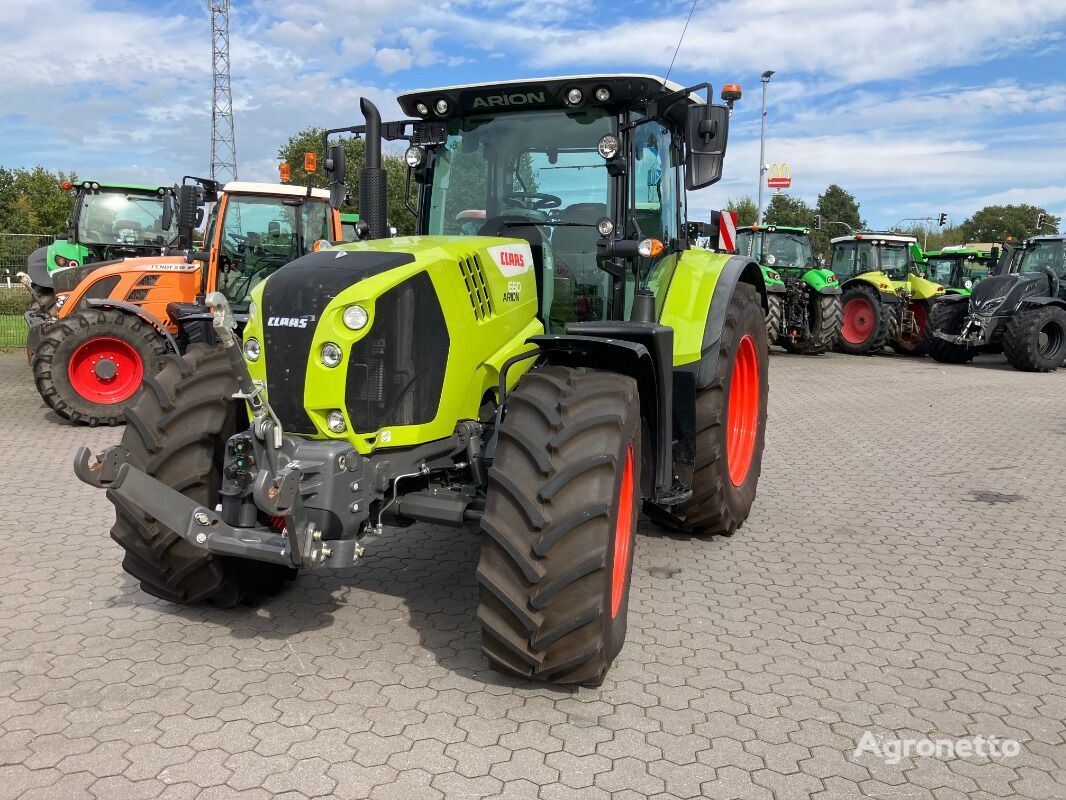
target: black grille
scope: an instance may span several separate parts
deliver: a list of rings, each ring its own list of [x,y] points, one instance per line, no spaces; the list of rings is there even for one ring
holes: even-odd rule
[[[470,298],[476,319],[481,321],[493,315],[492,300],[479,257],[475,254],[468,257],[459,259],[460,271]]]
[[[413,262],[413,254],[403,253],[326,250],[309,254],[293,261],[270,276],[265,284],[261,314],[263,323],[267,387],[271,405],[281,421],[284,431],[306,434],[315,434],[315,428],[303,405],[306,370],[317,321],[325,308],[342,290],[371,276]],[[306,327],[295,327],[279,322],[306,319]]]
[[[83,302],[90,299],[108,299],[118,284],[121,276],[117,275],[113,275],[98,280],[90,285],[86,290],[82,298]]]
[[[160,276],[156,273],[150,273],[145,275],[137,282],[137,286],[153,286],[157,284]]]
[[[386,292],[375,302],[374,327],[355,344],[350,352],[345,399],[349,416],[356,432],[369,433],[385,427],[428,423],[436,416],[442,391],[449,349],[449,337],[443,313],[428,273],[422,272]]]

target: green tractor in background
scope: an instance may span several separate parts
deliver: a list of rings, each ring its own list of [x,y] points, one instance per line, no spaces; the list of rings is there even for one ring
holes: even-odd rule
[[[407,120],[383,124],[373,103],[362,99],[367,158],[359,180],[362,241],[319,249],[278,270],[255,288],[241,340],[224,296],[209,296],[221,347],[192,346],[153,377],[130,412],[123,442],[95,458],[83,447],[74,466],[81,480],[105,490],[118,515],[111,536],[126,550],[124,566],[147,592],[173,602],[236,606],[279,590],[299,569],[350,568],[387,528],[425,522],[480,531],[478,617],[484,654],[494,669],[561,684],[598,684],[624,643],[637,522],[641,506],[660,523],[691,535],[733,534],[749,515],[761,470],[768,383],[762,271],[754,260],[695,246],[710,226],[685,219],[683,195],[720,179],[730,120],[728,107],[703,101],[708,84],[686,87],[642,75],[521,80],[419,91],[399,96]],[[381,139],[406,141],[418,235],[390,238]],[[334,208],[345,196],[343,147],[326,149]]]
[[[763,269],[768,288],[767,330],[770,343],[777,343],[790,352],[813,355],[822,354],[833,347],[839,336],[841,325],[841,289],[832,271],[820,267],[810,240],[808,228],[778,225],[740,227],[737,232],[737,253],[757,259]]]
[[[339,214],[344,241],[356,241],[360,238],[356,225],[360,218],[358,213],[344,212]]]
[[[886,344],[898,353],[918,355],[924,353],[924,339],[931,303],[945,294],[945,287],[921,276],[925,260],[915,237],[890,232],[864,231],[831,240],[832,252],[831,268],[841,285],[843,322],[837,346],[844,353],[866,355],[880,352]]]
[[[1000,245],[985,243],[970,243],[964,245],[946,246],[942,250],[924,252],[924,277],[928,280],[944,286],[947,294],[957,294],[970,295],[974,287],[984,279],[997,273],[1002,259],[1003,250]]]
[[[30,313],[50,316],[54,312],[55,298],[52,275],[58,270],[127,257],[149,256],[164,253],[176,238],[176,231],[171,231],[174,209],[172,188],[80,180],[75,183],[65,181],[62,188],[75,194],[75,207],[65,236],[35,250],[28,257],[24,282],[31,291]]]

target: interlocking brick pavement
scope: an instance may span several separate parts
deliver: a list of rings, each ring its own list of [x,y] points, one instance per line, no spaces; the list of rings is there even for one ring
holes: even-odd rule
[[[644,525],[636,553],[628,641],[603,687],[570,691],[517,682],[487,671],[477,645],[474,537],[424,525],[386,533],[355,571],[302,576],[290,590],[259,609],[177,608],[148,597],[120,569],[120,551],[107,536],[112,510],[102,494],[75,482],[70,465],[78,444],[109,445],[119,431],[70,428],[48,413],[33,390],[23,357],[0,355],[0,383],[6,480],[0,492],[0,799],[9,798],[483,798],[859,798],[969,800],[1066,797],[1066,526],[1063,516],[1066,433],[1066,372],[1038,376],[1016,373],[995,357],[957,368],[904,357],[794,357],[775,352],[764,475],[753,515],[733,539],[691,540]],[[1014,758],[904,758],[897,764],[853,751],[866,730],[882,740],[996,735],[1022,742]]]

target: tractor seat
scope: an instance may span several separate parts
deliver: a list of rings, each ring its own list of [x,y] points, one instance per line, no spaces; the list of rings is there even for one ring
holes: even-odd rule
[[[565,224],[554,227],[552,235],[552,246],[554,255],[557,261],[566,267],[579,283],[599,283],[600,275],[596,260],[596,242],[599,237],[595,224],[608,214],[606,204],[596,203],[576,203],[562,210],[558,221]],[[582,227],[572,227],[576,223]]]

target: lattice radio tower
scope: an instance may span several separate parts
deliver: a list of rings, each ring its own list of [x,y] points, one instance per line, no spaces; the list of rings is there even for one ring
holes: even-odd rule
[[[210,172],[211,178],[223,182],[237,178],[236,152],[234,132],[230,70],[229,29],[230,0],[208,0],[211,16],[213,82]]]

